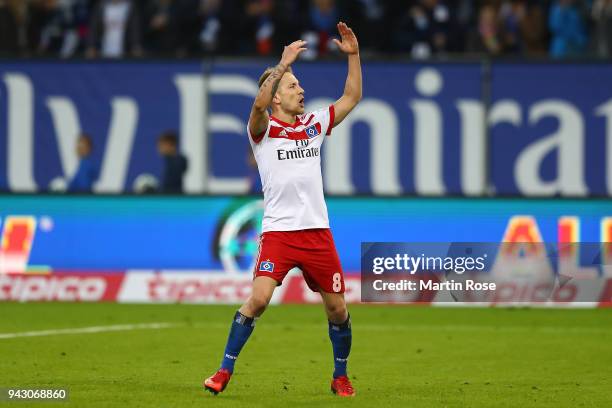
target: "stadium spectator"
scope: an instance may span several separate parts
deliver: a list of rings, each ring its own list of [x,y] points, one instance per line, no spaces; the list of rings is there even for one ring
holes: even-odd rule
[[[200,9],[202,23],[199,37],[203,50],[207,52],[214,52],[226,55],[252,55],[257,53],[257,41],[256,37],[259,23],[266,20],[269,12],[268,6],[265,1],[255,0],[225,0],[221,1],[203,0]]]
[[[420,59],[425,59],[435,54],[442,54],[449,51],[450,44],[449,39],[451,31],[451,13],[449,8],[444,2],[437,0],[420,0],[413,6],[406,11],[400,20],[394,36],[394,42],[400,50],[409,51],[413,58]]]
[[[57,0],[39,0],[30,2],[28,9],[28,41],[31,51],[38,53],[49,52],[60,49],[63,36],[63,15],[60,9],[60,6]]]
[[[506,1],[501,6],[499,15],[501,22],[501,28],[503,44],[503,49],[504,53],[518,54],[523,50],[524,46],[521,28],[526,14],[526,4],[525,0],[512,0]]]
[[[300,38],[304,32],[308,17],[308,13],[309,3],[302,0],[281,0],[275,1],[272,11],[272,19],[274,26],[273,44],[275,48],[274,53],[282,53],[284,46],[293,42],[296,38]]]
[[[339,11],[335,0],[311,0],[308,12],[308,19],[305,26],[306,31],[303,35],[303,39],[308,42],[308,49],[303,53],[302,57],[308,59],[312,59],[318,56],[325,55],[333,48],[332,37],[335,35],[336,25],[339,19]]]
[[[178,137],[175,131],[165,131],[158,137],[158,151],[163,158],[164,162],[164,166],[160,191],[164,193],[183,193],[183,177],[187,170],[188,165],[187,160],[183,155],[178,152]]]
[[[447,52],[449,49],[449,39],[451,31],[451,12],[448,6],[440,0],[421,0],[422,6],[431,27],[428,33],[427,40],[431,48],[435,54],[439,54]]]
[[[200,29],[198,35],[200,44],[204,51],[213,52],[218,49],[219,41],[219,35],[221,27],[220,11],[221,7],[221,0],[200,0],[199,9]]]
[[[473,23],[475,19],[474,17],[477,6],[473,0],[457,0],[456,2],[455,11],[457,23],[462,27],[467,27]]]
[[[254,28],[256,52],[260,55],[269,55],[273,49],[273,43],[272,43],[275,27],[272,20],[273,0],[252,0],[247,3],[245,8],[247,19]]]
[[[90,26],[90,36],[88,52],[87,53],[89,57],[119,58],[127,55],[136,56],[142,56],[141,29],[140,13],[137,4],[132,0],[101,0],[93,11]]]
[[[612,55],[612,0],[595,0],[592,7],[592,16],[594,23],[594,35],[593,39],[595,52],[597,56],[607,58]]]
[[[558,0],[552,5],[549,17],[549,27],[552,37],[550,47],[550,55],[555,58],[573,57],[582,55],[586,48],[587,42],[587,38],[586,31],[582,16],[574,0]]]
[[[473,0],[456,0],[455,5],[451,7],[452,11],[454,28],[451,34],[450,39],[449,46],[452,52],[457,53],[462,53],[466,51],[468,44],[470,29],[476,24],[477,18],[476,19],[478,7]]]
[[[388,28],[389,10],[389,2],[381,0],[358,0],[356,1],[349,1],[346,7],[347,19],[353,27],[355,32],[359,33],[360,39],[360,52],[363,54],[368,52],[385,51],[390,51],[389,43],[390,37]]]
[[[276,2],[272,0],[222,0],[218,5],[215,1],[203,3],[209,6],[203,22],[203,26],[200,36],[200,40],[203,45],[204,50],[209,51],[214,47],[215,51],[225,54],[251,55],[255,54],[266,55],[270,53],[275,46],[274,42],[275,26],[273,19],[273,12]]]
[[[145,42],[149,51],[154,54],[184,56],[192,46],[193,41],[190,39],[195,35],[194,25],[197,24],[197,13],[193,13],[199,5],[197,0],[151,0],[146,7],[146,29]]]
[[[364,54],[397,53],[422,58],[466,51],[494,56],[511,54],[521,56],[542,55],[546,52],[555,57],[594,55],[605,57],[611,54],[612,34],[611,0],[411,0],[407,1],[391,0],[0,0],[0,54],[11,56],[56,55],[65,58],[84,54],[90,57],[117,58],[142,55],[145,49],[150,56],[196,56],[204,54],[237,55],[268,55],[273,52],[282,52],[283,47],[300,36],[309,42],[309,49],[301,57],[311,59],[328,55],[335,48],[331,39],[335,22],[341,19],[351,22],[360,36]]]
[[[87,31],[88,9],[88,0],[34,0],[29,7],[29,31],[28,35],[30,44],[33,51],[39,54],[46,54],[57,55],[65,58],[73,56],[84,42]]]
[[[547,34],[545,14],[542,6],[536,2],[527,2],[520,29],[522,45],[522,54],[528,56],[542,56],[546,54],[546,40]]]
[[[76,148],[76,152],[80,160],[77,170],[75,174],[69,183],[68,188],[68,192],[72,192],[91,193],[93,189],[93,185],[98,178],[99,174],[98,168],[91,157],[93,149],[93,142],[91,136],[84,133],[78,137]]]
[[[26,38],[27,4],[20,0],[0,0],[0,53],[6,54],[19,55],[26,49]]]
[[[501,29],[496,8],[491,4],[485,4],[480,8],[479,15],[478,24],[475,31],[472,32],[470,36],[470,44],[468,48],[471,52],[488,54],[494,56],[500,55],[503,51],[503,42]]]

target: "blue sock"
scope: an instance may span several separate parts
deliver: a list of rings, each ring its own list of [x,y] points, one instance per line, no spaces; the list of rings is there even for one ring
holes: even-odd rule
[[[335,324],[329,321],[329,336],[332,343],[334,358],[334,367],[335,367],[333,375],[334,378],[347,375],[347,362],[351,347],[352,339],[351,323],[349,315],[346,321],[341,324]]]
[[[255,323],[255,318],[250,318],[243,315],[238,311],[237,311],[234,317],[225,350],[224,357],[221,364],[221,368],[223,368],[233,372],[235,362],[241,350],[254,329]]]

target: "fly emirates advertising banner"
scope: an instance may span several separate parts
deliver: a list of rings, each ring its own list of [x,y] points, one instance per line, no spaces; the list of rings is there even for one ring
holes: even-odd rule
[[[539,197],[565,196],[570,197],[611,196],[612,188],[612,78],[608,64],[580,64],[442,63],[432,64],[382,63],[365,61],[363,65],[363,100],[326,142],[321,155],[325,189],[328,194],[419,195],[515,195]],[[190,162],[184,185],[188,193],[243,194],[249,190],[248,140],[246,134],[246,123],[257,88],[257,79],[269,63],[242,61],[233,63],[93,62],[4,62],[0,68],[0,155],[6,166],[0,166],[0,190],[19,192],[44,192],[64,183],[76,172],[77,162],[74,147],[79,131],[90,133],[94,143],[93,159],[100,167],[100,179],[93,190],[102,193],[132,192],[140,177],[160,177],[162,165],[156,150],[156,139],[163,130],[174,129],[180,134],[180,146]],[[294,70],[304,90],[307,112],[327,106],[342,93],[347,69],[343,62],[294,64]]]

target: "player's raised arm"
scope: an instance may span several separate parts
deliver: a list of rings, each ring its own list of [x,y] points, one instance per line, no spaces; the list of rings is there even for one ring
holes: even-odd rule
[[[278,88],[279,83],[283,75],[292,63],[296,61],[300,53],[307,49],[305,48],[306,42],[302,40],[298,40],[285,47],[279,64],[274,67],[269,75],[261,85],[258,93],[253,104],[249,119],[249,129],[252,135],[259,135],[267,129],[269,118],[268,109]]]
[[[338,125],[357,104],[362,99],[362,77],[358,41],[353,31],[344,22],[339,22],[337,27],[341,37],[341,42],[334,38],[334,41],[342,52],[348,54],[348,73],[343,94],[334,104],[334,121],[333,126]]]

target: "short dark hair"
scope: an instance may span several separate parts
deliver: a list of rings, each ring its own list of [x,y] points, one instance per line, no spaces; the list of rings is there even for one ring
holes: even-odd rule
[[[162,132],[158,139],[158,142],[167,143],[172,145],[176,147],[178,144],[178,137],[176,132],[172,130],[167,130],[167,131]]]
[[[90,150],[93,149],[93,140],[89,133],[82,133],[79,135],[79,139],[81,139],[85,141],[90,149]]]

